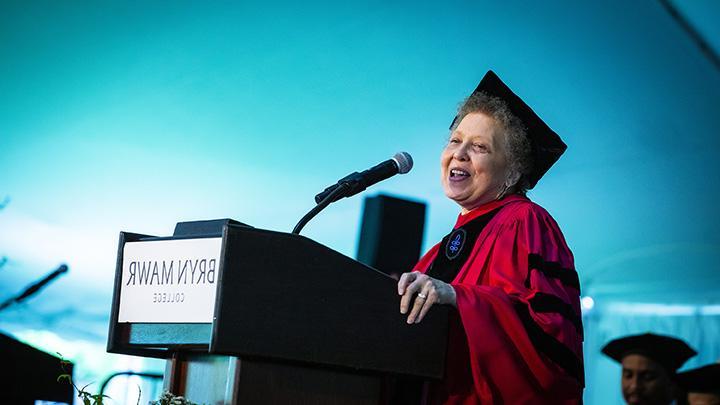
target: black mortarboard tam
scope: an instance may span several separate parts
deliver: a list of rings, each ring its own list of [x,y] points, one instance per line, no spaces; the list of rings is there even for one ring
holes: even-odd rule
[[[679,386],[686,392],[707,393],[720,393],[720,364],[713,364],[690,370],[677,374],[676,379]]]
[[[673,373],[685,363],[690,358],[698,353],[683,341],[673,337],[647,333],[645,334],[628,336],[613,340],[607,344],[602,349],[602,353],[615,360],[621,363],[625,356],[632,354],[640,354],[653,360],[663,366],[669,373]]]
[[[482,92],[489,96],[496,97],[504,101],[512,112],[523,124],[531,144],[531,151],[533,162],[532,171],[529,176],[529,188],[533,188],[539,180],[559,158],[567,148],[566,144],[559,137],[545,122],[492,71],[488,71],[472,94]],[[450,127],[454,126],[458,117],[456,116]]]

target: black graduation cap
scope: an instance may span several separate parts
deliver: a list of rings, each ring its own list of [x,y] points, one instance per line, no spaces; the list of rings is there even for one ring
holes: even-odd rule
[[[713,364],[690,370],[677,374],[676,379],[677,382],[680,387],[687,392],[706,393],[720,393],[720,364]]]
[[[615,360],[621,362],[624,357],[630,354],[639,354],[648,357],[663,366],[668,372],[673,373],[685,363],[690,358],[698,353],[683,341],[673,337],[648,333],[644,334],[628,336],[611,341],[602,348],[602,353]]]
[[[533,163],[532,172],[529,177],[529,188],[533,188],[539,180],[559,158],[568,147],[553,130],[519,97],[490,69],[485,75],[472,94],[482,92],[489,96],[496,97],[504,101],[512,112],[524,125],[531,144]],[[450,127],[451,129],[458,119],[456,115]]]

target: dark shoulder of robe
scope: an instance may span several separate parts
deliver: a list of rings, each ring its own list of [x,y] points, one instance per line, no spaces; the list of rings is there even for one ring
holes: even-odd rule
[[[502,200],[489,203],[459,217],[454,229],[460,228],[490,212],[491,218],[474,241],[466,241],[464,262],[451,283],[456,291],[459,321],[451,326],[446,378],[431,389],[431,402],[451,404],[546,404],[580,403],[584,384],[582,349],[583,336],[579,300],[579,283],[572,255],[555,221],[543,208],[521,196],[509,196]],[[442,242],[429,250],[420,260],[413,270],[427,272],[439,254],[447,254],[447,246],[441,246]]]

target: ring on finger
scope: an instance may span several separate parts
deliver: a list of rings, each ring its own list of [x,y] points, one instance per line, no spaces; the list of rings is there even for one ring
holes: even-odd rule
[[[422,293],[418,293],[418,298],[421,299],[426,299],[427,297],[427,295]]]

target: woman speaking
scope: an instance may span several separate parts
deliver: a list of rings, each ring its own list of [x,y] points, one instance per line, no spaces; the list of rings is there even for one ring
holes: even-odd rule
[[[442,185],[446,196],[460,205],[460,214],[451,232],[422,257],[412,272],[402,274],[399,280],[400,312],[407,315],[407,323],[419,323],[433,305],[444,304],[457,308],[458,321],[451,324],[445,379],[430,386],[428,403],[464,404],[491,403],[520,404],[580,403],[584,384],[582,349],[582,327],[579,302],[579,283],[572,255],[557,224],[545,210],[524,196],[565,151],[566,145],[537,115],[490,70],[484,77],[474,92],[461,106],[450,128],[450,135],[440,159]]]

